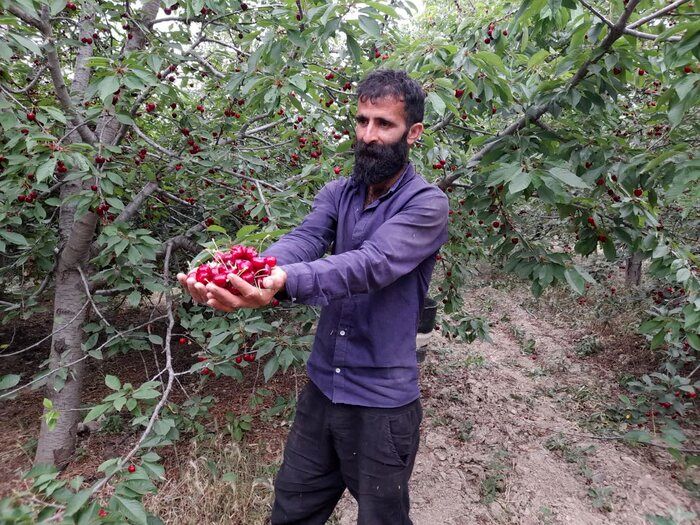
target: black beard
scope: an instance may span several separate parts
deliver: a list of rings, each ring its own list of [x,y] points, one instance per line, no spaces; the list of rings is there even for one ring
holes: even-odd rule
[[[352,174],[352,179],[356,182],[363,182],[368,186],[380,183],[392,177],[405,166],[409,158],[409,146],[406,140],[408,131],[395,143],[386,145],[368,144],[358,139],[355,145],[355,163]]]

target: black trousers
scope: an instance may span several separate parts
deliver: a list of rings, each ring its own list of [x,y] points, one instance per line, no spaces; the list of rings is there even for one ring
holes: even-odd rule
[[[329,518],[346,487],[357,500],[359,509],[358,523],[362,525],[410,525],[408,481],[412,472],[420,438],[419,427],[422,417],[422,408],[419,400],[397,408],[373,408],[333,403],[310,381],[298,398],[296,417],[286,443],[283,463],[275,481],[275,498],[271,521],[272,525],[322,525]]]

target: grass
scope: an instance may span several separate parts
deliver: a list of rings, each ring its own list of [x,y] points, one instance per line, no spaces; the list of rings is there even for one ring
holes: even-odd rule
[[[145,499],[149,511],[160,517],[164,523],[200,523],[210,525],[261,525],[268,522],[273,499],[273,479],[279,465],[265,463],[260,452],[251,447],[231,442],[230,437],[221,434],[204,444],[194,443],[188,455],[180,460],[180,469],[177,475],[169,475],[170,480],[160,488],[158,493]]]

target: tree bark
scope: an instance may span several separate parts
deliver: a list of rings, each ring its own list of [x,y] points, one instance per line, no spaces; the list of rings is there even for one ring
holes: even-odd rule
[[[626,282],[627,286],[639,286],[641,282],[641,271],[643,258],[641,254],[637,252],[634,252],[626,259]]]
[[[34,463],[51,463],[61,468],[66,466],[74,451],[77,426],[82,414],[80,410],[82,385],[85,372],[85,356],[82,348],[84,323],[88,314],[87,295],[78,267],[84,267],[89,278],[88,262],[90,258],[90,250],[96,231],[97,215],[89,211],[81,217],[76,217],[76,204],[66,203],[66,199],[82,190],[84,184],[79,181],[69,181],[61,186],[62,204],[59,211],[59,249],[54,298],[54,312],[53,333],[49,363],[51,374],[46,385],[46,396],[52,403],[52,410],[58,411],[60,417],[52,430],[43,417]],[[64,97],[64,105],[72,105],[74,101],[79,101],[89,83],[91,71],[86,62],[91,54],[90,46],[82,46],[77,58],[69,97]],[[97,138],[102,144],[113,144],[119,123],[114,117],[104,112],[101,118]],[[52,65],[52,78],[57,91],[65,92],[66,87],[60,71],[58,54],[53,46],[48,60]],[[81,34],[92,34],[94,11],[90,2],[86,2],[81,22]],[[96,137],[85,125],[70,134],[66,142],[75,143],[83,140],[97,146],[92,140]],[[149,0],[142,9],[144,21],[150,24],[157,14],[159,1]],[[125,51],[143,47],[146,37],[138,29],[136,37],[127,44]],[[43,22],[48,30],[43,34],[51,42],[48,12],[45,8],[42,14]]]

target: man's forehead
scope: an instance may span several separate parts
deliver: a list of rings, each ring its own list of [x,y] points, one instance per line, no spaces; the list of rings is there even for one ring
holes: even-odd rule
[[[380,97],[373,100],[368,97],[365,97],[358,99],[358,113],[369,112],[384,111],[393,113],[398,111],[402,116],[405,110],[405,106],[404,102],[401,98],[391,95]]]

